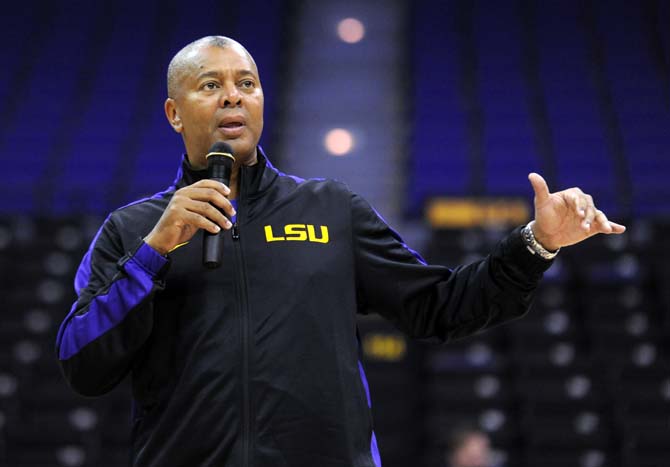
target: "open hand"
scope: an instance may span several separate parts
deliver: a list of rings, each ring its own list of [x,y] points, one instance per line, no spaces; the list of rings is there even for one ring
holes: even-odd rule
[[[535,193],[534,203],[535,207],[535,219],[532,227],[536,240],[545,248],[550,251],[554,251],[561,247],[576,244],[598,233],[611,234],[621,234],[626,230],[625,226],[609,221],[604,213],[596,208],[592,197],[584,192],[579,188],[572,188],[551,194],[545,180],[538,173],[531,173],[528,178],[531,183]]]

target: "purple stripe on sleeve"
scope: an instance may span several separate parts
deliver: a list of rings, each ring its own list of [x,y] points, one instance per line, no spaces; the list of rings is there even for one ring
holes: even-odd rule
[[[381,460],[379,452],[375,433],[372,430],[372,434],[370,446],[371,453],[376,467],[381,467]],[[361,380],[365,389],[366,394],[369,408],[371,408],[371,399],[367,379],[361,362],[359,360],[358,363],[359,371]]]
[[[91,242],[89,247],[76,273],[74,284],[77,295],[79,295],[83,289],[87,286],[90,278],[90,259],[91,253],[101,234],[105,225],[109,220],[110,216],[108,216],[103,223],[103,224],[99,229]]]
[[[75,292],[79,295],[81,291],[85,289],[89,282],[90,276],[90,260],[91,250],[89,249],[86,253],[78,269],[75,277],[74,284]]]
[[[87,312],[81,315],[68,316],[60,329],[58,339],[60,360],[67,360],[79,352],[82,348],[119,324],[127,315],[134,308],[151,293],[153,286],[153,278],[167,260],[146,244],[142,244],[133,257],[125,263],[124,268],[128,276],[113,283],[106,294],[94,297],[90,304]],[[76,303],[70,314],[72,315],[76,307]]]
[[[167,262],[169,260],[160,254],[147,244],[143,242],[137,250],[129,262],[131,261],[135,261],[152,276],[156,276]]]
[[[88,284],[91,272],[90,261],[91,252],[96,241],[102,230],[102,227],[98,232],[81,262],[77,271],[74,282],[74,287],[78,297]],[[77,302],[76,300],[59,329],[56,340],[56,348],[58,349],[67,324],[75,311],[77,306]]]
[[[371,400],[368,383],[367,380],[362,364],[359,360],[358,364],[360,376],[362,382],[365,389],[366,394],[368,403],[368,407],[371,408]]]
[[[418,252],[413,249],[406,244],[398,232],[391,227],[385,220],[381,214],[374,208],[370,206],[377,216],[381,222],[383,222],[391,232],[396,239],[400,242],[403,247],[407,250],[423,265],[427,265],[427,263]]]
[[[370,447],[374,463],[375,462],[375,467],[380,467],[382,466],[379,452],[375,432],[374,434],[374,430],[372,433],[371,443]]]

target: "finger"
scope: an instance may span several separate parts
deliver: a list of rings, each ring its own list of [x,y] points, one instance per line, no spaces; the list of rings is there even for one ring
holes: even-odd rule
[[[230,195],[230,188],[226,185],[222,183],[215,180],[209,179],[203,179],[191,185],[190,184],[190,188],[211,188],[216,190],[220,192],[224,197]]]
[[[203,216],[194,212],[185,211],[184,216],[184,221],[189,225],[198,229],[202,229],[214,234],[219,233],[221,229],[221,227],[215,223]]]
[[[587,204],[585,199],[577,189],[573,189],[568,191],[566,195],[569,199],[575,212],[577,216],[581,218],[585,217]]]
[[[596,209],[591,196],[589,195],[585,195],[581,196],[585,199],[586,206],[584,219],[582,222],[582,226],[586,231],[590,231],[596,215]]]
[[[597,227],[599,232],[602,233],[608,234],[612,232],[612,228],[605,214],[601,210],[596,210],[596,215],[595,213],[594,221]]]
[[[212,188],[193,187],[186,194],[189,199],[208,202],[218,207],[231,217],[233,217],[236,213],[236,212],[230,201],[222,195],[219,191]]]
[[[528,175],[528,178],[533,188],[535,194],[536,200],[536,204],[542,204],[548,199],[550,195],[548,187],[546,182],[542,176],[538,174],[533,172]]]
[[[610,225],[612,229],[612,233],[616,234],[620,234],[626,231],[626,227],[623,225],[617,223],[611,222],[609,222]]]
[[[219,225],[221,228],[228,229],[232,226],[231,222],[216,208],[209,203],[204,201],[191,200],[185,205],[185,209],[193,213],[196,213]]]

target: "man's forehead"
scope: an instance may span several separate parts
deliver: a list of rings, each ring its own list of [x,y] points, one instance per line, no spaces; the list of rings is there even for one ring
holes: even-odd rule
[[[232,44],[222,47],[207,45],[195,48],[187,53],[184,59],[190,72],[196,76],[201,72],[217,66],[221,65],[220,58],[225,55],[225,65],[240,71],[251,71],[257,75],[258,73],[255,63],[248,52],[240,44]]]

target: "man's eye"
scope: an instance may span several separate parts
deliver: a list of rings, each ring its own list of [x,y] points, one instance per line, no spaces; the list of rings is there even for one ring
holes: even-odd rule
[[[208,82],[204,84],[203,88],[208,90],[212,90],[218,88],[218,87],[217,83],[213,82]]]
[[[243,88],[253,88],[254,86],[254,82],[251,80],[244,80],[241,84]]]

